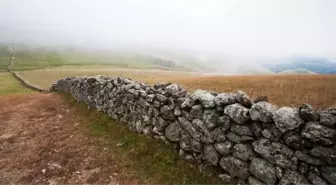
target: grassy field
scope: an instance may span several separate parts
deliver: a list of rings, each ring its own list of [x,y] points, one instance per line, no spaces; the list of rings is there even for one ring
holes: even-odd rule
[[[5,95],[21,93],[25,93],[32,92],[32,91],[22,86],[12,75],[7,72],[0,72],[0,95]]]
[[[39,48],[32,49],[26,48],[22,48],[17,50],[16,51],[16,58],[15,62],[16,64],[13,69],[18,71],[38,69],[52,68],[62,66],[81,66],[102,65],[110,67],[134,68],[141,69],[156,69],[171,70],[190,71],[191,69],[185,66],[181,65],[177,65],[170,67],[165,67],[160,65],[155,62],[162,59],[136,54],[108,53],[104,52],[98,53],[85,52],[66,50],[59,51],[55,50]]]
[[[240,89],[244,91],[253,98],[262,95],[267,95],[271,103],[281,106],[292,106],[297,107],[304,103],[309,103],[315,107],[320,109],[329,107],[336,104],[336,75],[264,75],[254,76],[250,75],[242,76],[208,76],[192,73],[177,72],[153,70],[139,70],[115,68],[103,68],[98,66],[88,68],[82,65],[82,68],[78,68],[64,67],[46,70],[23,71],[21,74],[34,83],[46,88],[49,87],[59,79],[64,77],[71,76],[94,75],[109,75],[114,76],[121,75],[151,84],[164,81],[175,82],[180,84],[191,92],[197,89],[202,89],[219,92],[235,92]]]

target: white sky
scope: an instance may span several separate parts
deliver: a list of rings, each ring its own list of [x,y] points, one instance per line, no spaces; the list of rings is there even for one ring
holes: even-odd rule
[[[0,0],[0,39],[12,39],[17,40],[28,39],[33,41],[50,42],[62,42],[82,44],[93,43],[103,43],[110,45],[121,43],[127,43],[144,44],[180,48],[206,50],[241,56],[268,57],[298,54],[305,55],[315,55],[336,58],[336,0],[191,0],[49,0]]]

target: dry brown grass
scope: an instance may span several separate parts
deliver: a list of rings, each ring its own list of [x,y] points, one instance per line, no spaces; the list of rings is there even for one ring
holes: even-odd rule
[[[254,76],[250,75],[244,76],[208,76],[192,73],[175,72],[152,70],[139,70],[97,67],[88,69],[84,67],[82,68],[69,68],[63,67],[47,70],[25,71],[21,73],[32,82],[45,87],[49,87],[60,78],[69,76],[92,75],[112,75],[110,76],[122,75],[137,80],[152,84],[156,82],[165,81],[175,82],[182,85],[190,91],[198,89],[202,89],[220,92],[235,92],[240,89],[244,91],[254,98],[260,95],[268,95],[270,102],[282,106],[292,106],[297,107],[304,103],[308,103],[320,109],[329,107],[336,104],[336,75],[276,75]]]

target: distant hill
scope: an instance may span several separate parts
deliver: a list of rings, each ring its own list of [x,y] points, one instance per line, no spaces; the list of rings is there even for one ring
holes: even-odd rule
[[[289,70],[298,70],[299,68],[299,72],[304,72],[303,70],[309,71],[314,73],[323,74],[336,74],[336,63],[324,58],[310,57],[294,57],[285,59],[272,63],[267,64],[263,64],[264,67],[276,73],[278,73]]]
[[[279,74],[318,74],[311,71],[304,69],[291,69],[289,70],[285,70],[278,73]]]

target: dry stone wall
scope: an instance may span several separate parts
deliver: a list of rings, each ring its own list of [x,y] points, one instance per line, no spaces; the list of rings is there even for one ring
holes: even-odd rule
[[[69,93],[79,101],[85,102],[88,106],[106,112],[111,118],[127,125],[133,130],[141,134],[145,134],[172,144],[178,151],[180,156],[195,164],[217,166],[222,172],[219,176],[223,182],[245,184],[336,184],[336,107],[323,111],[318,111],[306,103],[299,108],[279,107],[263,101],[255,103],[242,91],[235,93],[220,93],[198,90],[191,94],[178,84],[164,83],[157,83],[152,87],[146,84],[122,77],[93,76],[89,77],[83,77],[70,77],[60,80],[52,86],[51,91],[60,91]]]

